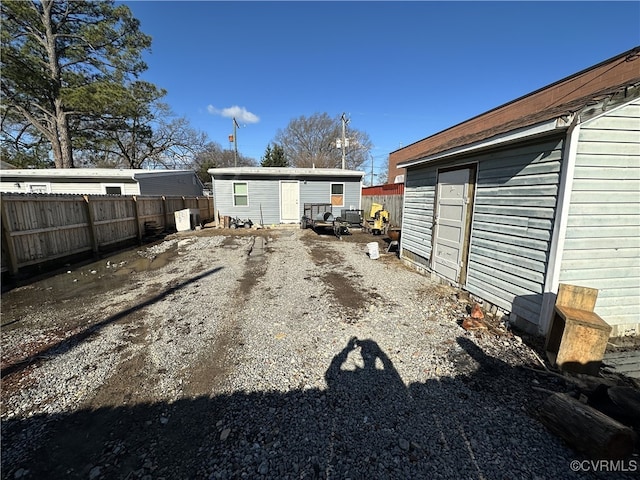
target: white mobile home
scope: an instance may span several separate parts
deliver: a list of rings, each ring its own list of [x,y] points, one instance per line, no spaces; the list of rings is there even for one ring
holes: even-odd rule
[[[72,169],[9,169],[0,171],[0,192],[11,193],[37,193],[102,195],[106,194],[127,195],[186,196],[203,196],[203,185],[193,170],[155,170],[133,169],[79,168]]]
[[[508,312],[515,323],[530,331],[546,334],[560,283],[599,289],[595,312],[613,327],[611,336],[640,335],[640,117],[640,48],[636,48],[588,69],[392,153],[390,159],[394,167],[406,169],[401,248],[402,259]]]
[[[300,223],[305,203],[322,203],[331,204],[333,216],[340,216],[343,209],[360,209],[363,172],[351,170],[311,168],[251,167],[238,167],[236,168],[217,168],[208,170],[212,177],[212,186],[214,201],[220,216],[238,217],[267,225],[272,224]]]

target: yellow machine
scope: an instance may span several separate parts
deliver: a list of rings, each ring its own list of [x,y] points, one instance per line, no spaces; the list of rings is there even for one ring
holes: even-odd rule
[[[386,234],[387,230],[389,226],[389,212],[385,210],[383,205],[375,203],[373,203],[371,207],[369,218],[366,223],[367,223],[367,230],[371,233],[375,235]]]

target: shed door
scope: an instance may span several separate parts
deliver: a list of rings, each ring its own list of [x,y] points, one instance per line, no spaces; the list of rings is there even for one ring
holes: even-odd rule
[[[469,227],[467,223],[467,212],[469,204],[469,184],[471,172],[470,167],[442,172],[438,175],[436,212],[432,264],[432,269],[445,278],[457,284],[462,282],[461,273],[467,256],[465,251],[467,234]]]
[[[299,196],[299,183],[296,181],[283,181],[280,183],[281,215],[281,223],[287,223],[298,222],[300,219],[299,204],[298,200]]]

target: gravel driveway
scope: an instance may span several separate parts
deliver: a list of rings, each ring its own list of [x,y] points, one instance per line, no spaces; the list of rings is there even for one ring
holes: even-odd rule
[[[488,331],[468,332],[459,326],[469,306],[461,292],[439,285],[403,265],[392,253],[372,261],[365,252],[373,237],[358,233],[340,240],[308,230],[204,230],[169,236],[161,243],[128,251],[13,290],[2,297],[2,479],[123,479],[294,478],[371,479],[509,479],[614,478],[613,474],[572,473],[570,461],[582,458],[545,430],[534,414],[546,394],[538,389],[560,390],[566,387],[563,380],[522,367],[540,367],[533,350],[518,336],[496,324]]]

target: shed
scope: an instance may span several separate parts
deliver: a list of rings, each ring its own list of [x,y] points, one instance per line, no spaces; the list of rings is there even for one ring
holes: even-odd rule
[[[220,215],[250,219],[253,223],[272,224],[286,224],[299,223],[304,212],[304,203],[323,203],[332,205],[333,216],[340,216],[343,209],[360,209],[362,180],[365,172],[352,170],[312,168],[248,167],[216,168],[208,170],[212,177],[212,186],[214,202]]]
[[[612,328],[611,336],[640,335],[640,46],[513,101],[391,153],[390,160],[394,167],[406,169],[400,254],[403,260],[466,291],[509,314],[511,322],[532,333],[547,334],[560,282],[599,289],[595,310]]]
[[[125,195],[203,196],[203,185],[193,170],[156,170],[134,169],[80,168],[72,169],[16,169],[0,171],[0,192],[19,193],[85,194],[92,195],[112,194]]]

